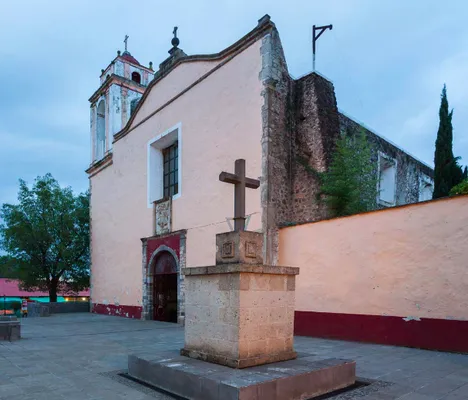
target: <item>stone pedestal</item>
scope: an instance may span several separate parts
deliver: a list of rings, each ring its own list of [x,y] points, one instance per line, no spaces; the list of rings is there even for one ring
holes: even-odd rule
[[[242,368],[296,358],[296,354],[293,349],[294,297],[295,276],[298,272],[298,268],[263,266],[254,266],[246,264],[232,264],[212,267],[192,268],[185,269],[186,291],[185,347],[181,350],[182,355],[224,365],[235,368]]]
[[[185,347],[180,351],[182,355],[235,368],[243,368],[292,359],[296,357],[293,347],[293,339],[295,288],[295,277],[299,272],[299,268],[268,266],[262,265],[262,234],[254,232],[230,232],[216,235],[217,247],[216,266],[183,269],[186,281],[185,314]]]

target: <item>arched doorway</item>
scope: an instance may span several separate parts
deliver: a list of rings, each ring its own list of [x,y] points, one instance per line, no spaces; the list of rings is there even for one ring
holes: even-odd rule
[[[177,263],[173,255],[167,251],[162,251],[157,256],[154,263],[154,284],[153,303],[154,320],[177,323],[177,284],[178,278],[177,267]]]

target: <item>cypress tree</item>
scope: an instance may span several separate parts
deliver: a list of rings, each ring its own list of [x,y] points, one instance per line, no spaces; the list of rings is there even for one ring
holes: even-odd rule
[[[448,196],[451,188],[460,183],[463,179],[463,171],[458,163],[458,159],[453,156],[453,133],[452,120],[453,110],[449,111],[449,107],[447,98],[446,87],[444,84],[441,97],[441,103],[439,113],[439,127],[436,141],[434,161],[435,166],[434,171],[434,186],[433,199]]]

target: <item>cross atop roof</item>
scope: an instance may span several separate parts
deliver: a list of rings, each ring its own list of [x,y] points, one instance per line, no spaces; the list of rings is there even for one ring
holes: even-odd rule
[[[129,36],[127,35],[125,35],[124,44],[125,42],[125,52],[127,52],[127,43]]]

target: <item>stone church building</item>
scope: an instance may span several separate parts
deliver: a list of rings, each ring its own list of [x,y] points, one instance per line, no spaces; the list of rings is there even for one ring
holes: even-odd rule
[[[233,186],[218,180],[221,171],[233,172],[235,159],[246,159],[246,176],[260,180],[260,189],[247,189],[246,197],[247,229],[264,233],[263,257],[266,264],[277,264],[279,250],[278,229],[283,226],[321,220],[328,216],[319,194],[319,182],[311,170],[325,171],[330,164],[336,140],[343,131],[365,129],[338,110],[333,83],[314,72],[295,80],[289,74],[278,32],[268,16],[263,16],[253,30],[220,53],[205,55],[187,55],[179,47],[179,40],[174,36],[169,56],[156,71],[142,65],[127,51],[120,53],[101,74],[100,86],[91,97],[91,163],[88,170],[91,192],[91,296],[93,312],[137,318],[184,322],[184,282],[180,268],[211,265],[215,262],[215,234],[233,229]],[[373,158],[379,178],[379,207],[387,207],[427,200],[432,197],[433,173],[431,168],[366,128],[369,140],[373,146]]]

